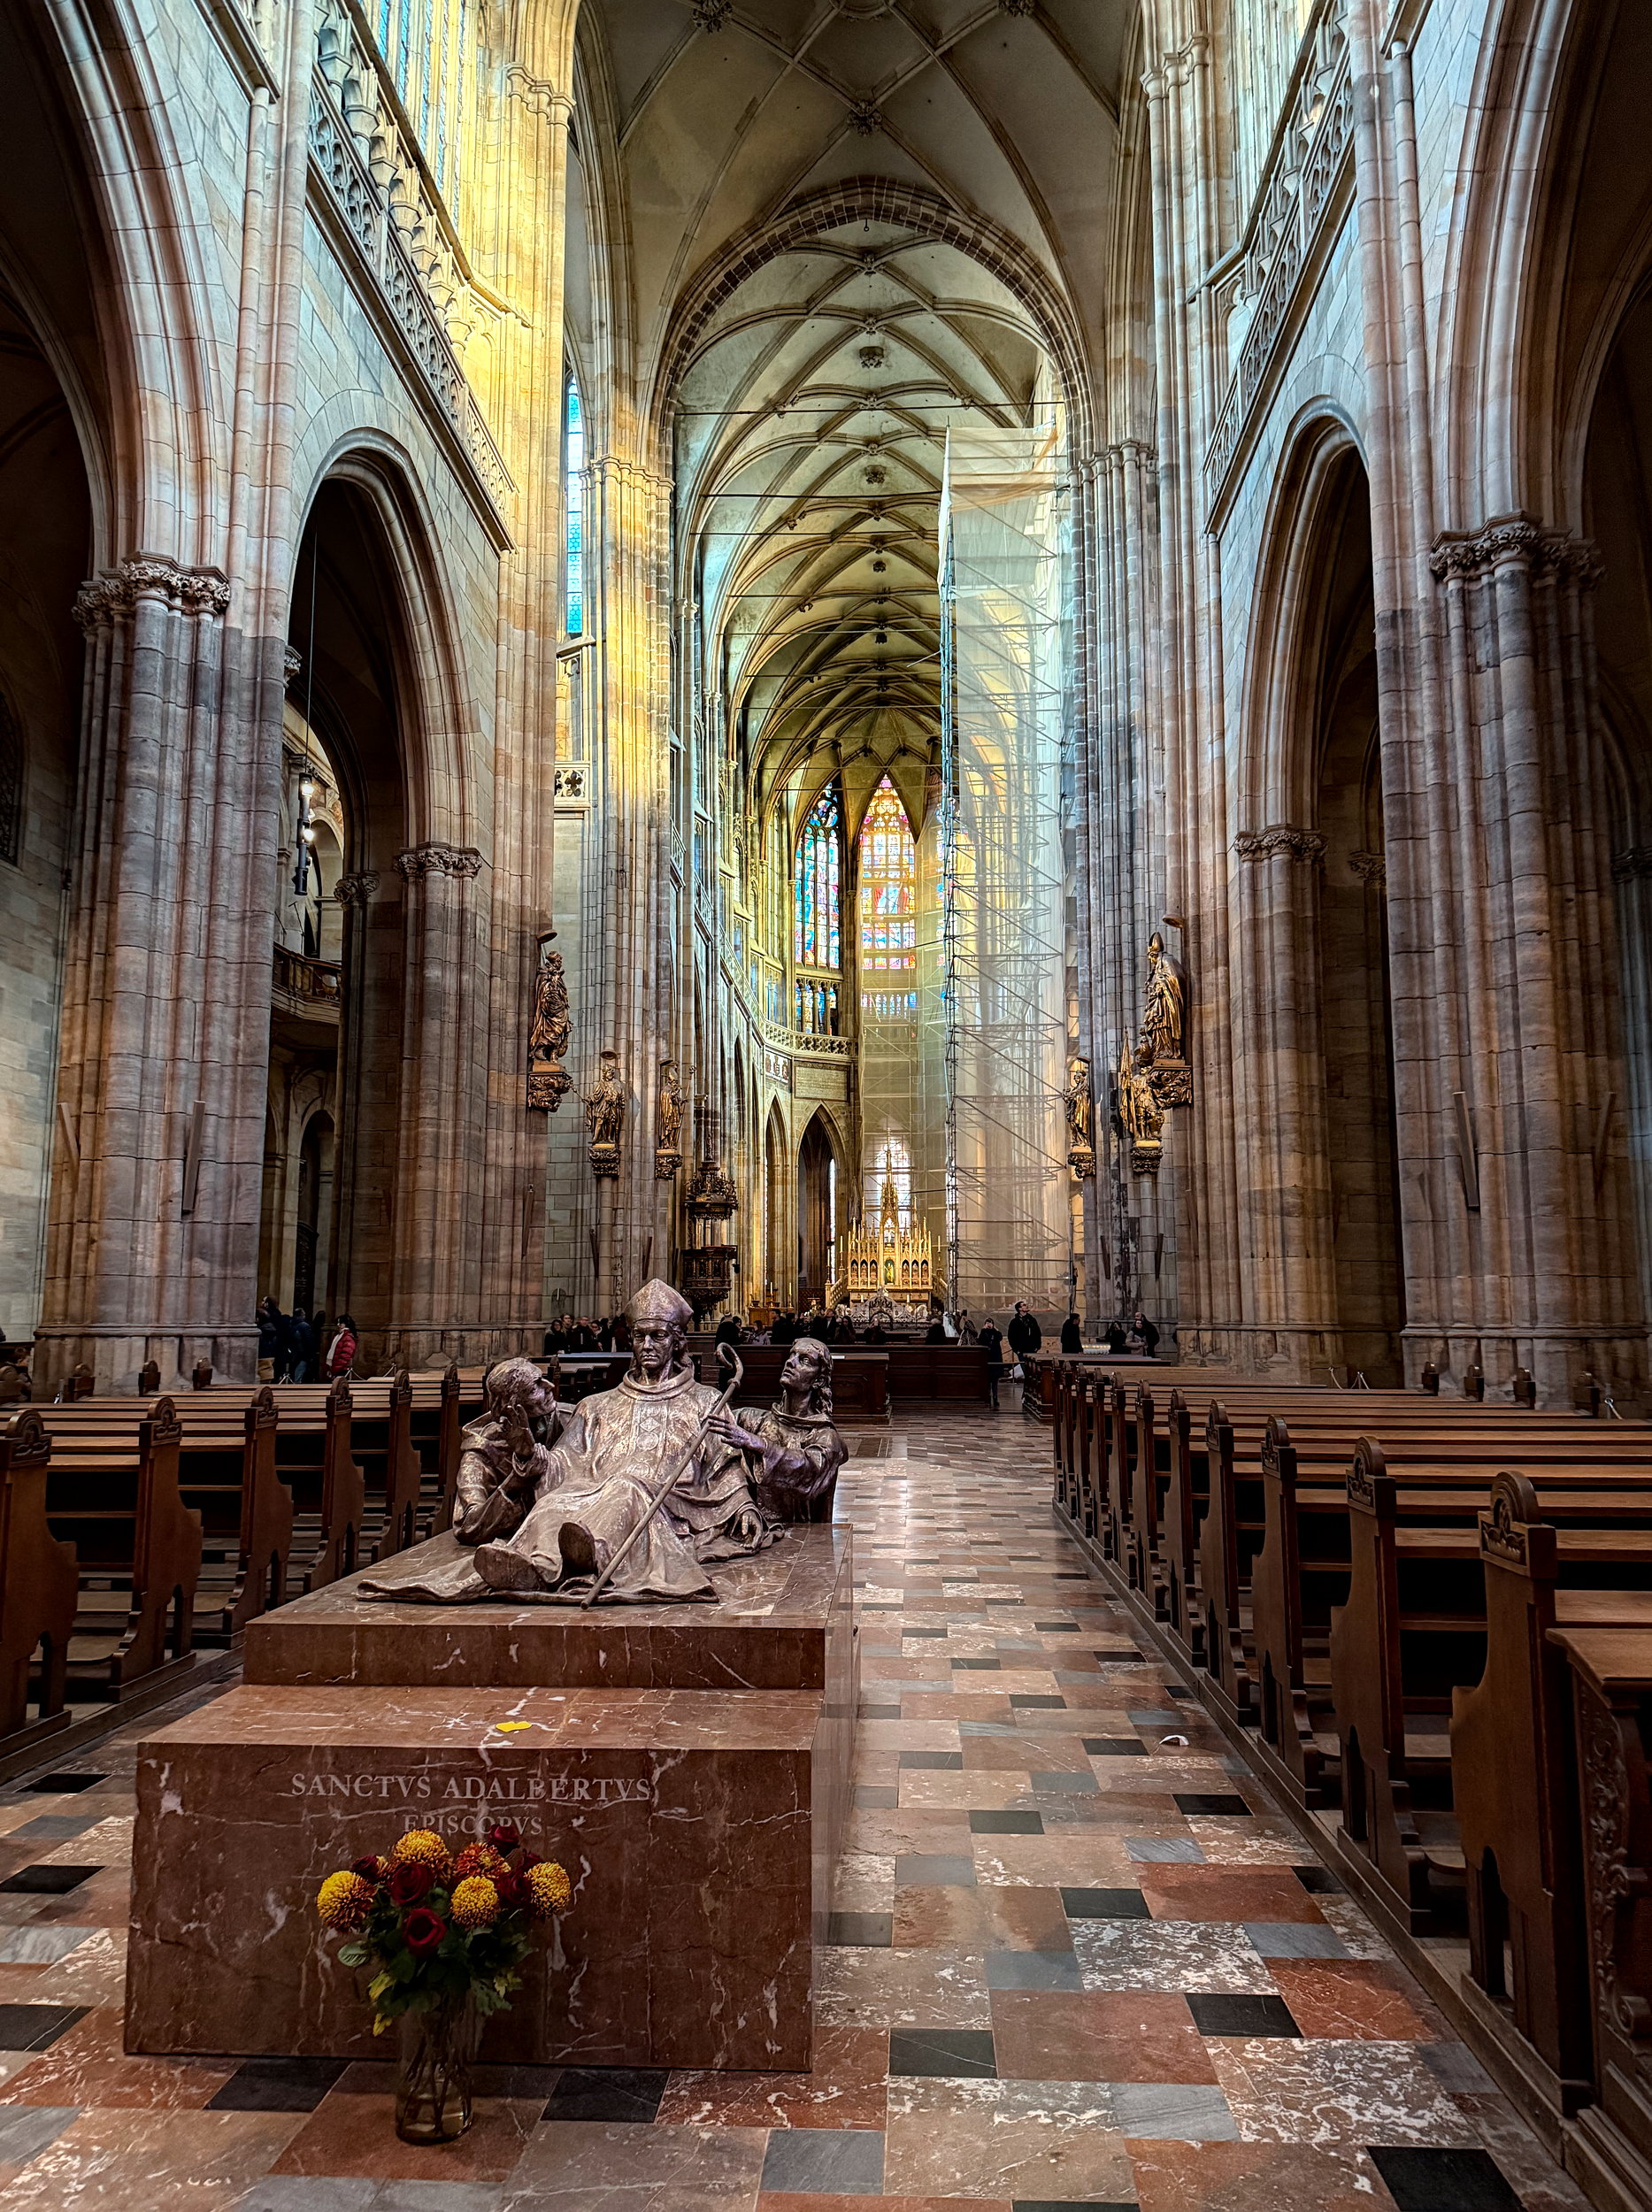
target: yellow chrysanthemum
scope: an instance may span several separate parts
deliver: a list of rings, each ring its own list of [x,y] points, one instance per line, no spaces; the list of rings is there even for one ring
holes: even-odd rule
[[[444,1878],[451,1870],[450,1855],[441,1836],[433,1831],[415,1830],[404,1833],[393,1846],[390,1856],[392,1866],[412,1863],[427,1866],[438,1878]]]
[[[460,1852],[455,1863],[455,1872],[461,1879],[473,1875],[485,1876],[492,1879],[507,1870],[507,1861],[492,1844],[484,1842],[476,1842],[465,1846]]]
[[[530,1909],[535,1917],[542,1918],[565,1909],[571,1901],[572,1890],[568,1876],[560,1865],[553,1862],[543,1862],[529,1870],[526,1878],[530,1893]]]
[[[493,1881],[481,1875],[473,1875],[462,1879],[453,1890],[451,1897],[451,1917],[456,1924],[468,1929],[480,1929],[489,1925],[496,1917],[500,1909],[499,1894]]]
[[[375,1893],[373,1885],[354,1872],[347,1870],[334,1873],[324,1879],[315,1902],[319,1916],[326,1925],[348,1932],[360,1929],[373,1909]]]

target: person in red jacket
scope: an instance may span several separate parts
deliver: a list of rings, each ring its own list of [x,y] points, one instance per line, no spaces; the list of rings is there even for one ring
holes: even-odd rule
[[[329,1381],[350,1372],[357,1352],[357,1343],[352,1318],[347,1313],[338,1316],[335,1332],[328,1346],[326,1362],[326,1376]]]

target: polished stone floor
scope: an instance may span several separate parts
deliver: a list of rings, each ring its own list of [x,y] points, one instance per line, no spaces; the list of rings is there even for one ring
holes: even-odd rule
[[[414,2151],[392,2135],[388,2067],[127,2059],[119,2047],[134,1746],[145,1724],[106,1740],[74,1775],[49,1771],[0,1790],[0,2208],[303,2212],[1046,2212],[1080,2205],[1184,2212],[1577,2212],[1582,2203],[1335,1882],[1247,1778],[1179,1686],[1147,1661],[1049,1517],[1049,1435],[1009,1408],[998,1417],[901,1419],[845,1468],[839,1508],[855,1526],[863,1628],[863,1705],[855,1821],[820,1977],[817,2068],[810,2077],[518,2070],[489,2078],[478,2125],[457,2147]]]

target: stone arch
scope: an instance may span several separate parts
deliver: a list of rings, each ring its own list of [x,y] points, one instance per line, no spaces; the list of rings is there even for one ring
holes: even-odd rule
[[[1324,1380],[1326,1367],[1355,1369],[1373,1383],[1398,1381],[1405,1307],[1395,1115],[1395,1082],[1370,486],[1359,445],[1345,420],[1318,404],[1300,419],[1272,504],[1258,574],[1243,703],[1234,893],[1234,999],[1241,1110],[1252,1132],[1247,1215],[1250,1321],[1276,1339],[1270,1357],[1306,1379]]]

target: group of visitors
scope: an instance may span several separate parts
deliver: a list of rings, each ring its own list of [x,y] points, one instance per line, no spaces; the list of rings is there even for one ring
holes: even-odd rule
[[[309,1314],[300,1306],[285,1315],[272,1294],[260,1301],[256,1312],[258,1329],[258,1372],[261,1379],[277,1382],[330,1381],[350,1372],[358,1347],[354,1322],[348,1314],[339,1314],[329,1330],[323,1308]]]
[[[546,1356],[629,1352],[632,1348],[629,1327],[623,1315],[603,1317],[599,1319],[564,1313],[544,1331],[543,1352]]]

